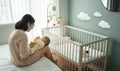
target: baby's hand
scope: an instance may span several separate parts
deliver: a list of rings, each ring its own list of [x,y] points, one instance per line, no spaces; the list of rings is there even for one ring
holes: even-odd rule
[[[32,41],[34,42],[38,42],[40,39],[39,35],[38,37],[37,37]]]
[[[36,42],[32,42],[29,44],[31,49],[32,48],[36,45],[34,44],[38,44]]]

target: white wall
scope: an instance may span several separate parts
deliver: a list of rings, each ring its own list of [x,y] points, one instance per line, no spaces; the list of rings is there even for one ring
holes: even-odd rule
[[[4,44],[8,43],[8,39],[10,34],[14,28],[14,24],[1,24],[0,27],[0,44]]]

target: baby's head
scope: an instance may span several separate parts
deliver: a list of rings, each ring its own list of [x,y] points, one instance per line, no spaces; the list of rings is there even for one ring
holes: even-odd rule
[[[45,46],[48,46],[50,42],[50,41],[49,37],[46,36],[41,39],[45,44]]]

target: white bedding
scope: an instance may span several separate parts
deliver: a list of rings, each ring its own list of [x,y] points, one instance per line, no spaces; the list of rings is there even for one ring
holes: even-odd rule
[[[75,62],[75,63],[79,63],[79,59],[80,47],[78,46],[76,46],[70,43],[64,43],[66,42],[59,44],[54,44],[55,47],[53,49],[55,50],[60,54],[66,58],[71,60]],[[83,54],[82,63],[86,63],[92,61],[101,57],[104,56],[104,53],[100,51],[87,47],[83,47]],[[88,52],[86,55],[85,51],[89,51]]]
[[[9,49],[7,44],[5,45],[0,45],[0,71],[63,71],[59,68],[47,58],[46,57],[42,57],[39,61],[29,66],[25,67],[17,67],[13,64],[11,63],[9,53]]]

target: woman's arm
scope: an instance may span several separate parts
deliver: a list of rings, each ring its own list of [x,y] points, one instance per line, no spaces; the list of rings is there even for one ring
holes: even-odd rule
[[[20,40],[19,45],[19,52],[21,59],[24,59],[28,57],[31,53],[31,51],[27,46],[28,41],[27,36],[25,36]]]

